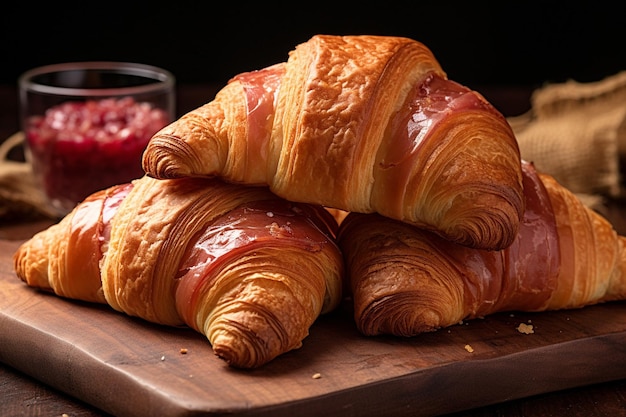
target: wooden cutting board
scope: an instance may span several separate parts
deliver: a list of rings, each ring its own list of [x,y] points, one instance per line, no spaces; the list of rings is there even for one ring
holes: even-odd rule
[[[117,313],[108,307],[67,300],[28,288],[13,273],[12,255],[20,242],[0,240],[0,360],[45,383],[112,414],[122,416],[221,416],[342,416],[351,415],[368,416],[391,415],[428,416],[458,411],[557,390],[626,378],[626,303],[618,302],[569,311],[542,313],[502,313],[410,339],[360,336],[354,325],[348,303],[332,314],[320,318],[313,326],[301,349],[285,354],[260,369],[246,371],[231,369],[213,354],[210,344],[203,336],[185,328],[169,328],[155,325]],[[534,334],[524,334],[517,330],[520,323],[533,324]]]

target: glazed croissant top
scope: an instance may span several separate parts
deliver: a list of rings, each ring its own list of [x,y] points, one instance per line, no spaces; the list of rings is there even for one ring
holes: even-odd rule
[[[402,37],[316,35],[290,52],[288,61],[256,71],[237,75],[209,103],[188,113],[156,134],[150,142],[143,156],[143,165],[147,175],[162,179],[189,176],[218,176],[229,182],[269,186],[274,193],[290,201],[314,203],[347,211],[366,213],[374,212],[428,229],[460,244],[486,249],[502,249],[515,239],[524,208],[519,149],[512,131],[503,116],[478,93],[449,80],[430,50],[422,43]]]

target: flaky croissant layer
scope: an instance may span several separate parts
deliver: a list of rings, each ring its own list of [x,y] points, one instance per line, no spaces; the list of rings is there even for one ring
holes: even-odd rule
[[[256,71],[236,75],[209,103],[188,113],[156,134],[150,142],[143,156],[143,165],[147,174],[156,178],[173,178],[189,176],[218,176],[229,182],[268,185],[274,193],[291,201],[313,203],[347,211],[379,214],[422,227],[463,245],[493,250],[505,248],[515,239],[524,208],[519,148],[512,131],[503,116],[478,93],[449,80],[430,50],[422,43],[402,37],[316,35],[290,52],[288,61]]]
[[[320,314],[333,310],[339,303],[342,289],[343,259],[334,239],[337,226],[335,219],[321,206],[291,203],[277,197],[266,188],[241,186],[210,179],[192,178],[161,180],[144,177],[131,183],[112,187],[90,196],[57,224],[39,233],[22,245],[13,257],[17,276],[31,286],[50,291],[64,297],[108,304],[115,310],[153,322],[168,325],[187,325],[206,336],[218,356],[234,367],[251,368],[261,366],[283,353],[301,346],[309,328]]]
[[[527,207],[518,236],[511,246],[501,251],[487,251],[465,247],[443,239],[429,232],[381,216],[351,213],[342,222],[337,239],[346,259],[346,266],[354,303],[356,325],[366,335],[391,334],[402,336],[412,336],[455,324],[461,321],[503,311],[539,311],[578,308],[598,303],[626,299],[626,238],[617,234],[608,221],[581,203],[572,193],[558,184],[551,176],[536,173],[532,164],[524,163],[524,182]]]

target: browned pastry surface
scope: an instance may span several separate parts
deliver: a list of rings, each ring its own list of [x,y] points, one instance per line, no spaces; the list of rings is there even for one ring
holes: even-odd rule
[[[539,311],[577,308],[602,302],[626,299],[626,238],[619,236],[608,221],[582,204],[571,192],[561,186],[550,176],[536,173],[532,165],[524,163],[526,204],[527,208],[518,237],[511,246],[501,251],[488,251],[464,247],[412,226],[377,215],[349,214],[341,224],[338,241],[346,259],[346,266],[353,298],[357,326],[366,335],[389,334],[411,336],[453,325],[465,319],[476,318],[503,311]]]
[[[320,314],[333,310],[341,300],[343,260],[334,240],[337,224],[332,215],[321,206],[291,203],[277,197],[264,187],[248,187],[224,183],[215,179],[191,178],[160,180],[144,177],[129,184],[120,185],[91,195],[60,222],[37,234],[20,246],[13,258],[16,274],[30,286],[50,291],[64,297],[107,304],[116,310],[156,323],[175,326],[186,325],[207,336],[216,354],[232,366],[246,368],[258,367],[287,351],[300,347],[310,327]]]
[[[255,71],[237,75],[217,94],[214,100],[188,113],[155,135],[144,153],[143,165],[148,175],[158,178],[193,176],[218,176],[230,182],[268,185],[277,195],[292,201],[313,203],[347,211],[377,213],[426,228],[461,244],[488,249],[500,249],[509,245],[516,235],[523,210],[520,158],[517,142],[505,118],[478,93],[449,80],[430,50],[422,43],[402,37],[316,35],[290,52],[288,61]]]

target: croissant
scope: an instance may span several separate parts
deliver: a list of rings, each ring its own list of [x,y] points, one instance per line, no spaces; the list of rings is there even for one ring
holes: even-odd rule
[[[487,249],[500,249],[509,245],[516,236],[524,208],[519,148],[513,133],[505,118],[480,94],[448,79],[432,52],[422,43],[404,37],[316,35],[290,53],[287,61],[259,70],[236,75],[218,92],[212,101],[186,114],[154,135],[143,155],[143,167],[148,176],[164,179],[191,176],[217,176],[229,182],[269,186],[274,193],[290,201],[313,203],[350,212],[376,213],[428,229],[460,244]]]
[[[598,303],[626,299],[626,238],[618,235],[607,220],[581,203],[569,190],[563,187],[551,176],[537,172],[531,163],[523,162],[523,173],[526,207],[519,233],[511,246],[501,251],[489,251],[465,247],[445,240],[429,232],[374,214],[351,213],[342,221],[338,234],[338,242],[344,254],[357,327],[365,335],[390,334],[400,336],[412,336],[456,324],[462,320],[476,318],[503,311],[540,311],[578,308]]]
[[[58,223],[37,234],[20,246],[14,256],[14,265],[17,276],[30,286],[53,292],[62,297],[107,304],[118,311],[156,323],[173,326],[186,325],[207,336],[215,354],[235,368],[252,368],[261,366],[284,352],[300,347],[310,327],[319,315],[335,309],[341,299],[343,268],[342,256],[334,240],[338,224],[322,206],[292,203],[277,197],[266,188],[227,184],[215,179],[192,178],[159,180],[145,177],[92,194]]]

